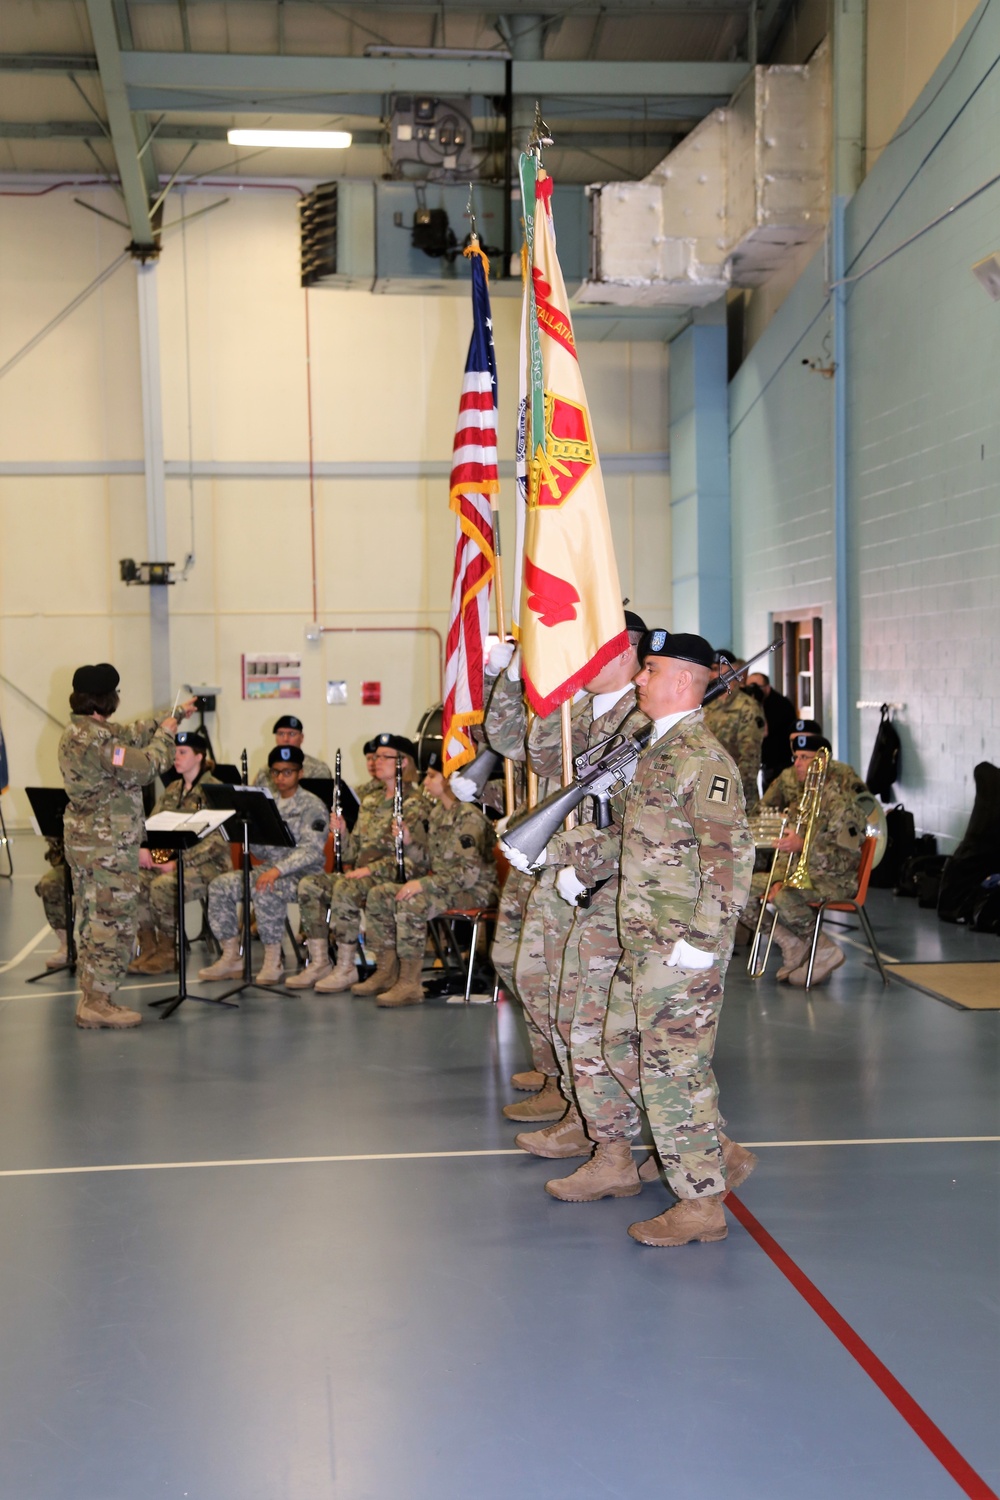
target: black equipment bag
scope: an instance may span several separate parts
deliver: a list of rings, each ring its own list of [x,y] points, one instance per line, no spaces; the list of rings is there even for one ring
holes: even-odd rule
[[[988,762],[981,762],[974,769],[976,796],[965,835],[944,868],[938,905],[939,916],[942,921],[968,924],[972,922],[975,908],[982,895],[982,884],[989,876],[1000,872],[1000,768]]]
[[[981,892],[974,905],[971,926],[976,932],[989,932],[1000,936],[1000,888],[994,887]]]
[[[887,835],[886,851],[878,866],[873,869],[870,879],[870,885],[879,888],[894,888],[899,886],[906,861],[913,855],[916,840],[914,818],[902,805],[886,810]]]
[[[934,869],[939,876],[945,857],[938,855],[936,838],[930,834],[924,834],[915,839],[913,853],[905,863],[901,872],[899,884],[894,888],[894,895],[903,897],[914,898],[918,896],[918,881],[921,875]]]
[[[891,722],[889,706],[884,703],[881,707],[881,718],[866,776],[866,782],[871,792],[886,803],[893,796],[893,784],[900,778],[901,742],[897,731]]]

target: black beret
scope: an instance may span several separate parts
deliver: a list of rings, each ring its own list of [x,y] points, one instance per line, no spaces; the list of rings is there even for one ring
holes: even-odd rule
[[[283,715],[277,720],[273,726],[272,733],[276,733],[282,729],[289,729],[301,732],[304,727],[300,719],[292,715]]]
[[[797,750],[816,751],[824,748],[832,752],[830,742],[820,734],[806,733],[804,732],[790,736],[791,747],[793,752]]]
[[[625,609],[625,626],[627,631],[631,632],[646,633],[647,629],[646,624],[639,615],[630,610]]]
[[[647,632],[639,643],[638,654],[641,663],[650,655],[676,659],[709,668],[713,665],[714,654],[709,642],[699,635],[687,633],[672,634],[665,630],[658,629]]]
[[[724,663],[731,665],[734,661],[734,653],[728,648],[720,648],[713,651],[713,664],[720,665]]]
[[[116,691],[120,682],[120,675],[111,663],[100,663],[93,665],[85,665],[78,668],[74,674],[72,684],[73,690],[94,695],[105,695]]]
[[[276,746],[270,753],[268,757],[268,767],[278,764],[293,764],[300,768],[304,762],[304,754],[300,747],[294,746]]]
[[[796,719],[792,735],[805,734],[817,736],[822,736],[822,725],[818,721],[805,719]]]
[[[433,750],[425,754],[424,771],[434,770],[440,772],[442,769],[442,756],[440,751]]]
[[[416,763],[417,757],[417,747],[412,741],[403,736],[392,734],[380,734],[377,741],[377,748],[391,748],[399,754],[410,756]]]
[[[208,740],[198,731],[179,731],[175,737],[175,745],[184,746],[199,754],[207,754],[209,750]]]
[[[374,753],[377,748],[378,741],[375,737],[365,743],[363,748],[363,752],[366,756]]]

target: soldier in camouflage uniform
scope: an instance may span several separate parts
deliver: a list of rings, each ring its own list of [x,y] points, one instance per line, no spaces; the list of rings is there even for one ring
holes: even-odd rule
[[[82,993],[76,1009],[76,1024],[84,1029],[134,1027],[141,1023],[141,1014],[114,1004],[110,999],[126,973],[135,939],[139,884],[139,848],[144,829],[141,788],[171,763],[178,720],[170,716],[158,726],[153,719],[122,726],[109,721],[118,706],[119,675],[113,665],[103,663],[79,668],[74,675],[70,705],[72,717],[61,738],[57,757],[69,800],[64,819],[65,852],[72,872],[79,926],[78,969]],[[181,718],[194,710],[193,698],[179,709]]]
[[[158,974],[177,970],[177,859],[157,864],[148,849],[142,848],[140,852],[139,954],[130,966],[129,973]],[[206,768],[209,745],[203,734],[181,731],[176,736],[174,768],[178,773],[157,803],[153,813],[168,812],[196,813],[206,807],[204,786],[219,784]],[[206,897],[213,878],[232,871],[231,845],[220,830],[213,831],[184,852],[185,897],[192,902]]]
[[[378,968],[372,977],[351,987],[357,996],[378,996],[377,1005],[390,1007],[421,1003],[424,998],[421,975],[429,919],[451,908],[493,908],[498,900],[494,829],[481,810],[454,797],[440,769],[440,753],[434,752],[424,777],[423,793],[434,801],[427,824],[429,870],[401,885],[394,882],[376,884],[369,893],[366,908],[366,936],[378,955]],[[405,849],[412,844],[412,834],[404,819],[402,834]],[[385,981],[395,972],[396,978],[390,986]]]
[[[262,863],[251,871],[256,926],[264,945],[264,961],[254,980],[259,985],[279,984],[283,976],[281,947],[288,905],[296,901],[298,887],[303,875],[323,869],[327,837],[328,814],[319,798],[299,786],[304,758],[299,746],[276,746],[269,756],[269,773],[278,789],[276,807],[295,843],[293,847],[250,844],[251,854]],[[199,980],[241,978],[239,907],[243,892],[243,872],[232,870],[213,879],[209,887],[209,925],[222,946],[221,958],[199,972]]]
[[[291,715],[282,715],[275,723],[272,731],[275,737],[275,748],[286,746],[298,747],[301,751],[304,735],[304,726],[298,717]],[[331,780],[334,774],[326,763],[303,751],[303,761],[300,779]],[[272,791],[277,790],[270,777],[270,759],[267,767],[260,769],[255,778],[255,785],[261,786],[268,785]]]
[[[755,1165],[752,1155],[720,1135],[716,1084],[710,1065],[737,920],[749,891],[754,856],[737,767],[704,725],[701,707],[713,654],[704,638],[657,630],[639,647],[643,668],[636,680],[638,704],[654,721],[654,738],[639,760],[626,800],[620,861],[619,928],[624,953],[613,983],[605,1032],[605,1056],[626,1097],[620,1101],[631,1138],[638,1134],[640,1106],[646,1116],[668,1184],[680,1202],[657,1218],[631,1226],[629,1233],[641,1243],[661,1246],[724,1238],[727,1232],[722,1203],[724,1192]],[[638,1192],[641,1185],[625,1141],[605,1147],[604,1178],[619,1177],[615,1197]],[[590,1161],[578,1173],[596,1171]]]
[[[375,775],[375,756],[381,739],[388,744],[388,735],[379,735],[364,744],[364,754],[368,776],[365,782],[357,788],[356,793],[359,804],[369,795],[376,792],[381,795],[385,789]]]
[[[44,961],[47,969],[60,968],[68,964],[67,934],[68,920],[65,873],[66,865],[63,839],[46,838],[45,860],[52,867],[42,875],[35,887],[35,893],[41,898],[46,919],[54,931],[59,943],[59,948]]]
[[[747,813],[752,813],[759,800],[757,779],[761,764],[761,753],[766,731],[766,720],[761,705],[750,695],[736,685],[704,708],[704,721],[706,726],[736,763],[739,768]],[[729,652],[716,652],[712,672],[713,678],[717,678],[722,665],[733,660]]]
[[[785,885],[771,898],[779,918],[773,934],[784,956],[776,977],[799,987],[804,986],[816,915],[809,900],[849,900],[856,894],[861,851],[866,834],[866,809],[859,799],[867,794],[867,787],[851,766],[829,760],[807,867],[812,889],[805,892]],[[821,748],[831,749],[817,721],[799,720],[790,738],[794,762],[771,783],[761,800],[761,807],[785,812],[789,824],[776,849],[779,854],[798,854],[804,840],[794,832],[800,800],[808,770]],[[812,981],[815,987],[845,961],[843,951],[824,931],[820,932]],[[769,872],[755,874],[743,922],[752,929],[759,919],[761,902],[772,881]]]
[[[298,895],[302,927],[310,957],[309,968],[295,978],[292,988],[314,987],[319,994],[339,993],[350,989],[357,980],[355,953],[361,917],[373,887],[394,879],[396,866],[393,812],[396,763],[402,761],[404,818],[411,835],[404,862],[407,879],[422,874],[427,868],[427,822],[432,808],[416,783],[416,746],[404,736],[382,735],[374,762],[380,789],[363,800],[354,829],[349,831],[342,819],[340,825],[343,862],[355,867],[342,874],[315,876],[301,883]],[[337,967],[330,966],[328,944],[331,936],[337,944]],[[330,828],[337,832],[335,815],[331,813]]]

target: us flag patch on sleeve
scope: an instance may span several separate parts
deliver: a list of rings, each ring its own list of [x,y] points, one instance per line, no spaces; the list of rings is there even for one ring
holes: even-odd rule
[[[113,751],[112,758],[112,762],[114,766],[119,767],[123,766],[125,762],[126,748],[122,746],[116,746]]]

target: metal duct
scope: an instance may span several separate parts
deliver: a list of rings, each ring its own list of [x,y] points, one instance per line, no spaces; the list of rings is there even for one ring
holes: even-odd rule
[[[722,297],[730,286],[749,287],[764,283],[796,248],[820,236],[828,218],[830,195],[830,76],[828,43],[824,41],[805,66],[754,67],[727,107],[713,111],[643,181],[590,186],[592,265],[574,301],[629,306],[703,306]]]

